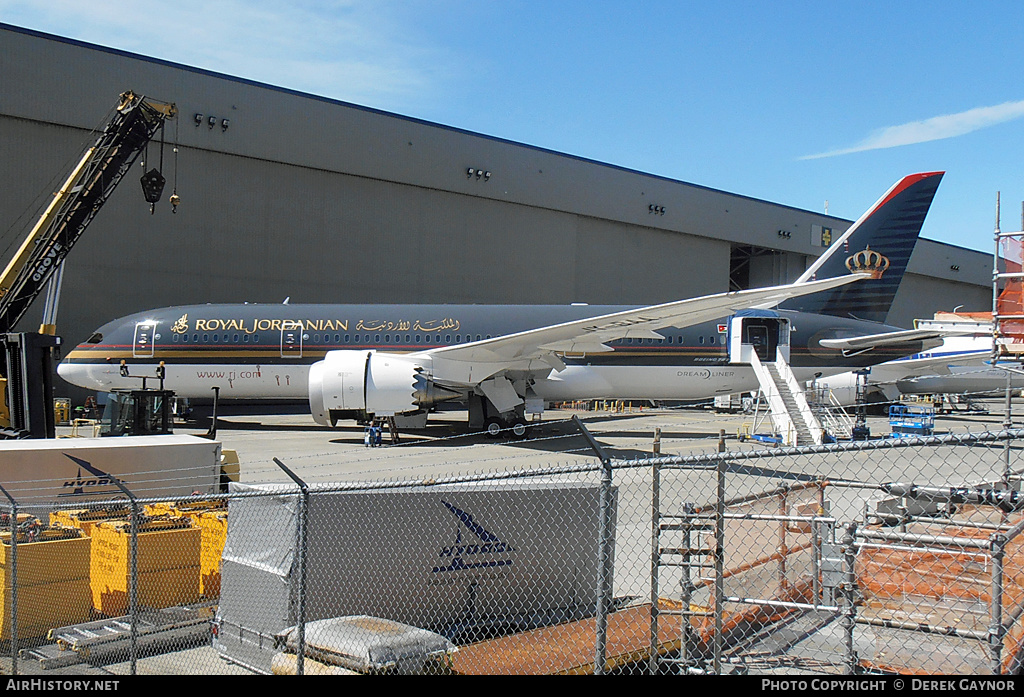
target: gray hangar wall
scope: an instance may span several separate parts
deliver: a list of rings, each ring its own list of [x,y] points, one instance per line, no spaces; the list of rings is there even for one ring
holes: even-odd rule
[[[0,24],[0,191],[0,248],[8,259],[123,90],[130,89],[153,98],[177,103],[179,118],[168,123],[162,162],[168,190],[152,216],[138,185],[141,167],[125,179],[68,258],[57,329],[68,345],[82,341],[96,327],[119,316],[159,306],[203,302],[321,302],[654,303],[729,289],[731,251],[739,245],[777,250],[750,278],[773,283],[791,280],[821,248],[812,244],[813,225],[845,230],[849,221],[632,171],[482,135]],[[916,290],[942,288],[936,303],[955,297],[969,309],[988,309],[991,265],[982,254],[953,247],[930,253],[924,240],[911,261]],[[925,299],[899,293],[893,318],[904,324],[931,313]],[[174,189],[182,199],[175,214],[165,199]],[[158,162],[160,146],[154,142],[148,150],[149,166]],[[41,301],[23,327],[35,328]],[[950,256],[963,271],[948,271]]]

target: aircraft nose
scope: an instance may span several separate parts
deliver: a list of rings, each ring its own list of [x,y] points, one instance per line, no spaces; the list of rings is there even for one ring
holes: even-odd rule
[[[57,369],[58,376],[65,381],[75,386],[92,390],[105,391],[111,383],[113,374],[116,370],[116,366],[112,368],[108,366],[90,363],[81,363],[69,358],[58,364]]]

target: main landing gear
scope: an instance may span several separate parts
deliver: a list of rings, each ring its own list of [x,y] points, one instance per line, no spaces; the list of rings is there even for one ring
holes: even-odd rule
[[[468,401],[469,419],[469,427],[472,432],[485,432],[488,437],[496,439],[502,437],[520,439],[527,437],[529,427],[525,415],[525,405],[519,405],[507,412],[498,412],[488,399],[479,395],[471,395]]]
[[[484,425],[484,429],[488,437],[496,439],[503,436],[521,439],[526,437],[528,430],[528,425],[524,417],[516,415],[510,419],[504,419],[499,416],[495,416],[487,418]]]

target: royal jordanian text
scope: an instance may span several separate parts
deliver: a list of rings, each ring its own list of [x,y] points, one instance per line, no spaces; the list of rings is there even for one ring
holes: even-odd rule
[[[284,331],[295,330],[320,332],[325,331],[347,331],[349,327],[349,320],[332,319],[231,319],[211,318],[209,319],[195,319],[192,331],[235,331],[251,334],[263,331]],[[357,331],[412,331],[427,332],[458,331],[461,325],[460,321],[452,318],[430,320],[401,320],[397,321],[369,320],[359,320],[353,328]],[[170,327],[173,333],[185,333],[190,331],[187,318],[181,318]]]

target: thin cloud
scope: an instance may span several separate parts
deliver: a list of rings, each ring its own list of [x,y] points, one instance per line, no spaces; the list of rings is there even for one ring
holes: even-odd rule
[[[440,89],[445,75],[455,72],[456,65],[446,50],[435,45],[402,14],[400,6],[378,0],[333,0],[329,2],[282,2],[275,0],[178,0],[173,6],[153,0],[108,0],[84,3],[79,0],[52,0],[42,3],[19,0],[0,0],[0,21],[192,66],[320,95],[388,109],[400,109]]]
[[[817,154],[804,156],[798,159],[805,160],[818,159],[872,150],[884,149],[956,137],[1024,116],[1024,100],[992,106],[975,108],[960,113],[944,115],[877,130],[859,143],[851,147]]]

